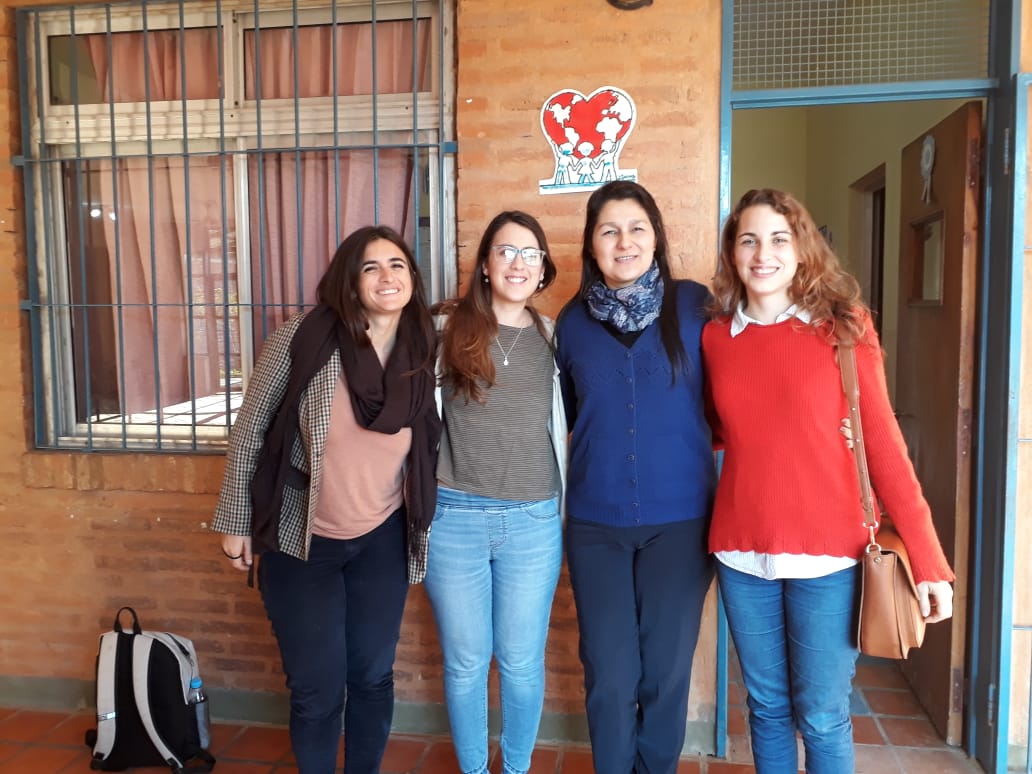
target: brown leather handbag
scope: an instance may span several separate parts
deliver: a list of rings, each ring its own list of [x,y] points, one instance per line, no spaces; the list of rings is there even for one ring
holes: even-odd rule
[[[926,623],[921,613],[918,595],[906,549],[897,531],[883,516],[880,526],[875,510],[866,457],[859,406],[859,389],[855,353],[852,346],[839,346],[838,353],[843,386],[847,400],[852,429],[854,455],[859,479],[861,499],[865,515],[864,526],[868,529],[869,541],[861,558],[861,593],[857,628],[858,646],[861,653],[882,658],[905,659],[910,649],[920,647],[924,638]]]

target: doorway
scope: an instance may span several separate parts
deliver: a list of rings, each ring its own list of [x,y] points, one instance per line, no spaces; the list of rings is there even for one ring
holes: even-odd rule
[[[908,255],[913,198],[921,199],[920,184],[915,195],[913,177],[922,174],[905,166],[915,140],[929,136],[949,116],[975,114],[973,171],[960,172],[959,185],[975,178],[973,221],[984,222],[978,188],[982,105],[958,99],[949,99],[763,108],[733,111],[731,127],[730,204],[749,188],[770,187],[788,190],[805,204],[845,265],[860,281],[882,337],[890,397],[906,404],[908,440],[932,436],[941,423],[932,419],[914,420],[914,392],[928,375],[928,362],[919,365],[917,356],[930,347],[922,343],[934,336],[936,309],[946,308],[941,298],[914,296],[899,268],[912,273],[913,256]],[[968,486],[957,487],[955,511],[940,506],[932,511],[951,514],[946,523],[936,525],[958,576],[956,620],[929,638],[935,643],[924,649],[904,671],[942,738],[952,745],[962,745],[969,545],[971,496]],[[946,367],[935,378],[955,379],[957,389],[942,392],[968,392],[967,403],[956,414],[952,432],[968,442],[955,479],[970,482],[970,389],[975,376],[972,351],[974,338],[974,280],[965,290],[964,310],[971,311],[962,347],[964,368]],[[929,501],[950,497],[934,490],[951,476],[925,471],[917,464]],[[959,242],[976,244],[968,270],[973,276],[979,238],[973,232]],[[915,306],[922,322],[919,340],[915,340]],[[936,446],[926,446],[922,462],[936,456]],[[910,454],[916,464],[919,451],[915,442]],[[938,341],[934,355],[947,349]]]
[[[753,187],[776,187],[792,192],[810,211],[847,267],[857,276],[865,290],[865,300],[875,309],[882,308],[878,320],[886,361],[890,397],[895,395],[899,246],[901,151],[910,141],[967,102],[961,99],[951,99],[735,110],[732,114],[732,138],[730,203]],[[858,213],[857,186],[868,192],[883,191],[884,222],[880,224],[883,238],[879,247],[865,225],[862,211]],[[872,269],[879,269],[880,277],[874,278]],[[880,267],[875,251],[881,248]]]
[[[823,106],[881,109],[929,100],[982,99],[985,118],[982,229],[978,242],[983,264],[978,278],[974,466],[969,626],[965,669],[964,748],[993,774],[1006,772],[1010,763],[1031,772],[1032,700],[1029,684],[1032,644],[1032,600],[1023,605],[1018,590],[1032,588],[1032,561],[1022,562],[1021,546],[1028,546],[1032,456],[1031,412],[1019,412],[1028,402],[1030,378],[1020,368],[1027,359],[1031,305],[1027,291],[1032,240],[1026,227],[1028,208],[1032,74],[1018,52],[1029,51],[1022,35],[1023,2],[1012,0],[949,0],[922,17],[916,4],[874,4],[860,16],[852,3],[802,2],[789,8],[773,0],[723,0],[720,218],[725,218],[740,189],[732,185],[732,156],[739,156],[740,128],[732,142],[732,126],[742,116],[757,110]],[[789,156],[798,146],[787,142],[783,154],[778,135],[785,128],[776,122],[752,154]],[[726,648],[718,651],[718,696],[726,692]],[[840,126],[839,155],[849,157],[854,151],[848,126]],[[815,202],[812,169],[803,166],[804,202]],[[883,298],[884,319],[897,309],[899,290],[880,283],[895,299]],[[886,231],[899,227],[887,188]],[[896,393],[895,351],[889,352],[890,388]],[[717,729],[726,728],[727,714],[718,701]],[[897,335],[887,329],[886,344],[896,350]],[[875,168],[872,164],[856,172],[849,184]],[[726,639],[726,626],[719,625],[718,644]],[[887,252],[898,243],[886,233]],[[894,131],[891,123],[878,126],[878,132]],[[718,733],[718,751],[727,747]],[[893,256],[885,255],[885,275]],[[919,124],[909,138],[924,130]]]
[[[871,311],[876,332],[882,337],[885,231],[886,207],[886,163],[881,163],[851,184],[849,192],[849,241],[846,253],[851,262],[851,267],[860,282],[864,297]]]

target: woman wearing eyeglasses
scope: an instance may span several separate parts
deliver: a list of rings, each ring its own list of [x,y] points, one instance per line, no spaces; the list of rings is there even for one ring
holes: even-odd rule
[[[599,774],[674,774],[683,744],[692,661],[698,636],[702,606],[714,573],[706,539],[715,479],[710,432],[705,419],[700,342],[708,293],[701,284],[671,278],[667,240],[659,210],[651,194],[636,183],[615,180],[596,190],[589,199],[583,237],[581,286],[559,317],[557,355],[568,418],[572,429],[568,491],[566,496],[568,565],[578,616],[581,660],[585,671],[586,707],[595,771]]]
[[[468,288],[461,298],[443,304],[437,326],[443,329],[438,368],[444,430],[438,466],[438,500],[431,533],[426,581],[443,651],[445,691],[453,742],[462,773],[483,774],[488,771],[488,671],[493,655],[498,663],[502,716],[500,743],[505,774],[528,772],[543,707],[545,646],[551,606],[561,564],[561,521],[559,508],[565,472],[566,427],[552,347],[553,324],[530,306],[530,299],[554,280],[556,273],[541,225],[527,213],[509,210],[494,217],[481,238]]]

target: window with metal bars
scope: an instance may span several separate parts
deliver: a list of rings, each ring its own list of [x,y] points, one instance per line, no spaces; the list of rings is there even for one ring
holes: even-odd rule
[[[316,285],[339,242],[358,226],[381,222],[400,231],[413,247],[432,298],[449,292],[443,256],[452,254],[454,223],[449,143],[452,114],[446,0],[243,2],[223,0],[28,9],[19,12],[19,51],[23,77],[23,138],[30,272],[37,443],[41,447],[188,450],[223,447],[261,342],[285,319],[313,304]]]

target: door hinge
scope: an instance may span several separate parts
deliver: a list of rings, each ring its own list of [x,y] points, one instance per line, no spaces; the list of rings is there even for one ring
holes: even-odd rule
[[[986,715],[987,725],[992,728],[995,724],[996,700],[996,688],[995,684],[991,683],[988,685],[986,705]]]
[[[951,714],[960,714],[963,710],[964,682],[964,674],[962,668],[953,668],[952,673],[951,700]]]

